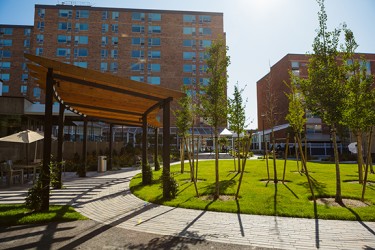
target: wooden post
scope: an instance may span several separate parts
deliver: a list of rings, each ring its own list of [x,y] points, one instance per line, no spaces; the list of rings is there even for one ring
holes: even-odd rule
[[[147,167],[147,128],[147,115],[143,115],[142,122],[142,183],[144,184],[148,184],[147,181],[146,177]]]
[[[158,128],[155,128],[155,132],[154,130],[155,135],[155,139],[154,152],[155,150],[154,154],[154,158],[155,170],[156,171],[160,170],[160,163],[158,161]]]
[[[110,124],[109,137],[109,155],[107,160],[108,166],[107,165],[108,169],[108,170],[112,170],[113,156],[113,124]]]
[[[168,183],[164,183],[163,188],[163,198],[165,199],[169,199],[170,197],[169,181],[170,177],[170,146],[169,148],[170,138],[170,99],[166,99],[163,105],[163,174],[162,172],[163,177],[163,181]]]
[[[82,153],[82,167],[81,165],[82,170],[79,174],[79,177],[86,177],[87,158],[87,130],[88,122],[86,116],[84,119],[83,140]]]
[[[58,130],[58,140],[57,159],[57,165],[58,163],[57,173],[58,181],[55,187],[55,188],[60,189],[61,189],[62,185],[61,174],[62,176],[63,158],[63,153],[64,147],[63,149],[64,137],[64,121],[65,117],[64,115],[65,105],[60,103],[59,108]]]

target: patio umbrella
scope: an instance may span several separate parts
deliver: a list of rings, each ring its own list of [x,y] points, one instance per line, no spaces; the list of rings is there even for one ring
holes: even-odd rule
[[[29,130],[25,130],[11,135],[0,138],[0,141],[7,142],[22,143],[27,144],[27,150],[28,151],[28,145],[30,143],[36,142],[36,141],[44,139],[44,136],[37,132]],[[26,157],[27,165],[28,163],[28,154],[29,153],[27,152]],[[35,156],[36,154],[37,149],[37,145],[36,143],[35,152]]]
[[[350,143],[348,146],[349,151],[355,154],[357,154],[358,150],[357,152],[357,142],[352,142],[354,143]]]

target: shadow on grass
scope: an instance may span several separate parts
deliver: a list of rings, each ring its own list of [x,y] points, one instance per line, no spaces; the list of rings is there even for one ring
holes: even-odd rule
[[[299,199],[298,195],[287,185],[285,183],[281,183],[297,198],[298,199]]]
[[[340,206],[345,208],[349,211],[355,216],[357,221],[368,231],[373,235],[375,235],[375,231],[369,227],[366,223],[362,221],[361,217],[351,208],[342,203],[341,202]]]
[[[225,191],[229,188],[234,186],[237,182],[237,181],[232,179],[230,180],[225,180],[219,181],[219,185],[220,193],[225,193]],[[202,194],[213,194],[215,191],[216,183],[212,183],[207,185],[206,185],[203,190]]]

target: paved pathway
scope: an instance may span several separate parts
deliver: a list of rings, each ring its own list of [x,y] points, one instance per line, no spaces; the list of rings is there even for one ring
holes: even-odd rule
[[[77,178],[73,176],[65,176],[64,189],[53,191],[51,195],[51,204],[71,204],[78,211],[91,219],[105,224],[137,231],[157,234],[161,235],[180,236],[226,243],[232,243],[256,247],[290,249],[375,249],[375,222],[361,222],[288,218],[269,216],[262,216],[213,212],[169,207],[151,204],[136,198],[129,190],[129,180],[141,170],[135,169],[130,169],[114,172],[100,173],[88,172],[89,178]],[[0,203],[22,203],[26,192],[23,188],[0,190]]]

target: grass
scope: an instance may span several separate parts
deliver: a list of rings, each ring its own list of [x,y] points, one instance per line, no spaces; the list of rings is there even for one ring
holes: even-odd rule
[[[9,226],[25,224],[50,223],[48,222],[63,222],[79,220],[86,220],[87,218],[74,210],[71,206],[51,205],[48,212],[31,213],[29,209],[27,209],[25,205],[21,204],[0,204],[0,226]]]
[[[213,193],[215,186],[214,161],[199,161],[198,186],[200,197],[196,197],[193,183],[189,179],[190,173],[186,170],[184,174],[180,174],[180,164],[171,166],[171,173],[179,184],[179,190],[176,198],[169,201],[162,200],[162,192],[159,179],[162,171],[154,172],[154,180],[152,185],[142,186],[141,181],[141,174],[134,177],[130,183],[131,191],[137,196],[149,202],[170,206],[213,211],[265,215],[274,215],[292,217],[315,218],[315,211],[318,218],[327,219],[352,220],[375,221],[375,185],[369,185],[366,190],[365,202],[371,205],[364,207],[334,207],[326,205],[318,205],[314,212],[314,204],[311,200],[311,195],[305,175],[301,174],[297,171],[296,161],[289,160],[287,164],[286,181],[283,185],[281,181],[276,185],[272,181],[267,184],[267,174],[265,160],[251,160],[247,162],[238,202],[233,198],[236,191],[240,174],[234,171],[233,160],[220,160],[220,194],[225,195],[227,199],[213,200],[209,195]],[[308,167],[313,183],[316,197],[335,197],[335,164],[309,162]],[[358,182],[353,183],[358,177],[357,164],[340,164],[341,172],[342,198],[360,199],[362,187]],[[278,180],[282,179],[283,161],[277,160]],[[271,180],[273,177],[273,168],[272,161],[269,161],[270,170]],[[375,175],[369,175],[369,180],[375,183]],[[187,163],[184,169],[189,169]]]

